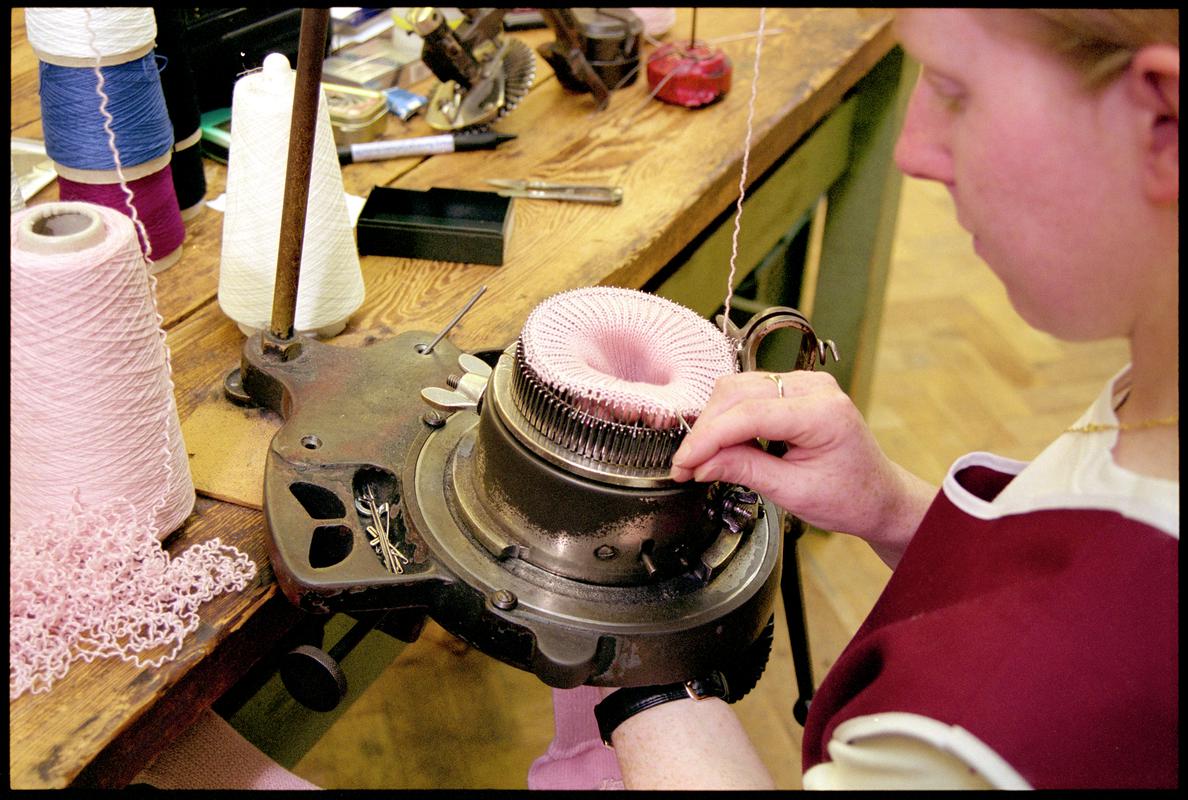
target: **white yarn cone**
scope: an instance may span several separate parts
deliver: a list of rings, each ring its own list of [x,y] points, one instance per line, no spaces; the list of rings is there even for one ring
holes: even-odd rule
[[[25,10],[25,20],[27,40],[39,60],[60,66],[87,67],[94,65],[97,55],[102,66],[121,64],[144,56],[154,47],[157,31],[155,16],[152,7],[30,7]],[[94,34],[93,44],[90,34]]]
[[[234,87],[218,300],[221,308],[247,336],[270,326],[289,142],[295,75],[284,56],[274,52],[265,59],[262,71],[246,75]],[[364,300],[364,286],[325,96],[319,102],[294,328],[298,332],[329,336],[339,333]]]

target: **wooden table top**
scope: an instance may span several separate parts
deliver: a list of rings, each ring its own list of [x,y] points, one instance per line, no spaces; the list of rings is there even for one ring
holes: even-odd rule
[[[481,285],[487,293],[449,336],[464,351],[501,347],[513,340],[526,316],[540,301],[560,291],[599,284],[640,288],[737,199],[754,54],[758,9],[700,9],[697,32],[723,48],[734,64],[734,87],[720,103],[693,111],[650,100],[645,78],[614,93],[608,108],[597,112],[591,95],[566,92],[539,55],[534,89],[495,128],[519,137],[495,150],[361,163],[342,168],[346,192],[365,197],[373,187],[489,189],[486,178],[522,178],[621,186],[625,200],[617,207],[517,199],[503,267],[371,256],[361,257],[367,299],[332,344],[351,347],[411,330],[438,332]],[[148,672],[119,661],[76,662],[51,692],[10,702],[10,782],[16,788],[62,787],[75,783],[119,784],[132,778],[143,762],[237,679],[298,616],[277,590],[266,554],[264,516],[257,510],[200,496],[194,514],[165,544],[172,553],[215,537],[246,552],[260,568],[255,582],[241,593],[220,595],[202,607],[202,623],[175,660]],[[848,9],[768,9],[749,162],[749,178],[758,177],[816,125],[894,45],[887,15]],[[179,415],[183,421],[203,404],[224,403],[222,380],[239,362],[245,338],[217,305],[222,214],[209,209],[189,223],[181,261],[158,275],[158,302],[170,348]],[[35,56],[25,40],[23,9],[12,10],[11,136],[42,139]],[[387,135],[397,137],[433,134],[421,118],[406,124],[392,117]],[[224,190],[225,168],[207,160],[208,200]],[[546,30],[513,33],[534,47],[553,38]],[[674,33],[689,30],[689,9],[679,9]],[[34,203],[57,199],[56,182],[34,197]],[[188,440],[191,452],[205,444]]]

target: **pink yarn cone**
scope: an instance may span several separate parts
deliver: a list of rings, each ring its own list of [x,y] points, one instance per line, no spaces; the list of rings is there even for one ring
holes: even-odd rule
[[[157,666],[178,654],[185,636],[199,626],[198,607],[220,592],[243,589],[257,570],[245,554],[214,539],[170,557],[159,540],[183,523],[196,501],[169,377],[168,354],[132,221],[115,210],[84,203],[53,203],[31,207],[11,216],[11,312],[10,697],[48,691],[76,659],[116,656],[140,666]]]

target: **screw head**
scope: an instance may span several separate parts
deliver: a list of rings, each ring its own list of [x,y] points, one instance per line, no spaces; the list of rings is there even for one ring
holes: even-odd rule
[[[445,417],[435,410],[430,410],[423,415],[422,422],[427,426],[434,429],[438,429],[445,425],[446,420]]]
[[[614,559],[619,554],[615,547],[608,545],[602,545],[595,550],[594,554],[599,560],[608,561]]]
[[[509,610],[513,608],[517,605],[518,600],[514,593],[507,590],[498,590],[492,596],[492,603],[498,608],[505,610]]]

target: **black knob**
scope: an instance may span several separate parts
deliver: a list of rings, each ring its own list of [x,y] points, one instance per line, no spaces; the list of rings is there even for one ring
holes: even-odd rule
[[[294,698],[310,709],[322,712],[333,710],[344,698],[348,690],[347,680],[339,662],[347,656],[384,617],[386,612],[372,612],[362,616],[342,637],[328,653],[313,645],[301,645],[283,656],[279,669],[282,683]]]
[[[293,697],[308,708],[321,712],[332,711],[346,695],[348,688],[347,679],[339,663],[324,651],[311,645],[302,645],[285,655],[279,670],[283,684]]]

